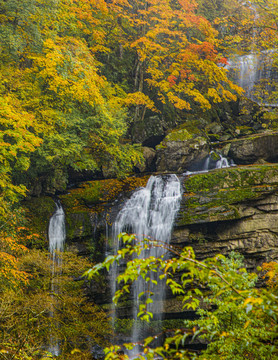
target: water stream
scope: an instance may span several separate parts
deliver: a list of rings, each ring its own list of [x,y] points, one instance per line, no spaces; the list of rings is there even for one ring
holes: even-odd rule
[[[233,166],[235,166],[235,164],[232,159],[229,159],[216,152],[211,152],[202,162],[194,166],[191,171],[188,171],[184,173],[184,175],[188,175],[202,173],[207,172],[211,170],[217,169],[226,168]]]
[[[64,245],[66,236],[65,223],[65,214],[61,205],[60,202],[56,202],[56,209],[49,222],[48,232],[49,244],[49,250],[52,261],[52,274],[51,291],[53,298],[53,304],[55,296],[59,293],[59,284],[56,280],[56,275],[61,272],[62,260],[61,254],[64,250]],[[55,335],[55,333],[51,332],[49,342],[48,350],[53,356],[58,356],[60,352],[58,339]],[[50,315],[53,317],[55,309],[53,305]]]
[[[170,240],[175,217],[179,209],[182,192],[180,182],[177,176],[172,174],[163,176],[151,176],[145,188],[141,188],[134,192],[130,199],[126,201],[123,208],[119,213],[113,226],[113,230],[116,252],[119,246],[118,243],[117,235],[122,232],[136,233],[137,241],[141,241],[146,238],[168,244]],[[165,289],[165,284],[159,278],[159,273],[151,275],[153,280],[157,281],[159,285],[148,288],[148,291],[154,292],[153,302],[147,310],[156,314],[156,319],[161,319]],[[139,294],[147,291],[147,283],[142,278],[133,285],[133,318],[137,320],[137,316],[139,305]],[[159,257],[167,252],[164,248],[151,246],[140,254],[142,259],[150,256]],[[132,331],[132,342],[138,342],[140,339],[140,332],[135,324]],[[115,268],[111,270],[113,274],[111,281],[112,292],[116,292],[116,283],[115,279],[117,272]]]

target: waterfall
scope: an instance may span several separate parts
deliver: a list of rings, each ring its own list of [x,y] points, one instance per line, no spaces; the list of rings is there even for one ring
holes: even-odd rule
[[[258,52],[254,52],[241,56],[237,56],[230,60],[228,69],[234,81],[245,90],[245,96],[256,102],[260,105],[275,107],[277,106],[277,86],[278,74],[275,61],[277,55],[277,51],[273,49]]]
[[[228,159],[225,157],[223,157],[220,153],[219,155],[220,159],[216,161],[215,168],[217,169],[229,167],[232,166],[229,163]]]
[[[200,173],[207,172],[214,169],[229,168],[227,167],[235,166],[235,164],[232,159],[228,159],[219,153],[213,151],[201,162],[193,165],[190,171],[187,171],[183,174],[186,175],[196,174]]]
[[[49,222],[48,232],[49,244],[49,250],[52,260],[52,274],[51,291],[53,295],[58,294],[59,290],[59,284],[55,283],[55,275],[61,271],[62,259],[60,253],[63,252],[66,235],[65,226],[65,214],[61,205],[60,202],[56,202],[56,209]],[[60,351],[59,347],[59,343],[57,338],[55,334],[51,333],[50,338],[50,343],[48,348],[49,352],[53,355],[58,356]],[[49,316],[53,317],[54,311],[54,305]]]
[[[240,56],[235,55],[231,59],[227,60],[229,64],[228,69],[234,81],[245,90],[245,96],[260,105],[272,107],[277,107],[277,82],[278,78],[277,67],[277,49],[267,49],[267,43],[265,49],[258,49],[257,44],[257,38],[259,37],[262,30],[257,22],[259,18],[258,6],[249,1],[243,3],[254,13],[253,26],[253,32],[250,41],[250,52]]]
[[[137,237],[137,241],[141,241],[145,238],[147,238],[168,244],[170,240],[175,217],[179,209],[181,197],[181,187],[180,182],[175,174],[163,176],[151,176],[145,188],[141,188],[134,192],[130,199],[125,203],[123,208],[119,213],[113,226],[114,239],[117,251],[119,246],[117,240],[117,235],[123,231],[135,233]],[[156,313],[156,318],[162,315],[163,309],[163,302],[165,289],[165,285],[159,278],[159,273],[155,274],[153,280],[157,280],[158,284],[154,289],[148,289],[156,294],[152,298],[154,301],[147,310]],[[134,301],[133,312],[134,319],[136,319],[139,306],[139,294],[146,291],[146,283],[141,277],[133,287],[133,297]],[[148,250],[142,252],[140,257],[144,258],[152,256],[158,257],[163,255],[167,251],[163,248],[150,246]],[[134,325],[132,333],[132,342],[138,342],[140,337],[138,327]],[[112,292],[116,291],[116,271],[112,268],[112,272],[115,276],[112,276]]]

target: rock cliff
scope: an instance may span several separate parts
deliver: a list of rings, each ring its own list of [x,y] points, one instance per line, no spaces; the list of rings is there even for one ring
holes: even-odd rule
[[[180,176],[184,190],[180,209],[176,222],[172,240],[173,244],[185,246],[193,246],[199,259],[219,253],[227,254],[232,250],[239,251],[244,254],[249,264],[253,268],[263,261],[278,259],[278,164],[266,164],[264,165],[241,166],[226,168],[188,176]],[[67,246],[76,246],[81,253],[92,253],[100,258],[109,247],[108,231],[125,199],[130,195],[132,190],[140,186],[145,186],[149,176],[129,178],[123,181],[115,180],[107,180],[88,182],[60,197],[66,211],[67,235]],[[40,224],[40,229],[36,229],[45,239],[47,232],[46,210],[41,211],[42,221],[38,221],[40,214],[37,207],[37,214],[34,226]],[[40,205],[47,204],[50,216],[53,209],[51,200],[40,202]],[[35,207],[33,199],[31,206]]]
[[[248,264],[253,268],[261,262],[278,259],[278,165],[262,165],[260,166],[244,166],[215,170],[208,173],[192,175],[184,179],[184,194],[172,241],[175,244],[192,246],[195,250],[198,257],[203,258],[214,255],[218,253],[227,254],[233,249],[244,254]]]

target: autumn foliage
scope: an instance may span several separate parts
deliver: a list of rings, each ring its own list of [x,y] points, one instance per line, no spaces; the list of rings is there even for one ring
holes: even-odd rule
[[[178,111],[190,111],[193,105],[205,109],[224,100],[234,100],[239,89],[228,80],[225,68],[217,65],[226,63],[223,56],[218,53],[218,33],[207,19],[198,13],[198,3],[193,1],[146,0],[80,1],[22,1],[18,8],[12,0],[0,3],[0,22],[4,35],[1,39],[0,114],[2,132],[1,137],[0,162],[2,177],[0,181],[0,196],[3,201],[2,214],[5,208],[5,201],[15,201],[25,194],[27,189],[34,185],[34,178],[40,178],[44,187],[55,186],[61,190],[66,186],[68,169],[101,171],[109,167],[112,176],[122,176],[132,170],[133,165],[141,161],[140,149],[124,139],[130,134],[134,122],[142,121],[147,114],[161,114],[164,106],[169,106]]]

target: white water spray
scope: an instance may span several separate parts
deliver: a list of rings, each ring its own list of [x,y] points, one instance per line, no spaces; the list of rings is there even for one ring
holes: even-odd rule
[[[63,252],[66,235],[65,226],[65,214],[61,205],[59,201],[56,204],[56,209],[49,222],[48,234],[49,240],[49,251],[52,256],[53,256],[53,260],[56,260],[56,253],[59,252]]]
[[[275,60],[277,55],[277,50],[273,49],[269,49],[261,52],[253,52],[249,54],[241,56],[236,56],[231,60],[229,60],[229,69],[236,83],[245,90],[245,96],[261,105],[273,107],[277,107],[277,69],[275,64]]]
[[[185,175],[189,175],[201,173],[204,173],[214,169],[229,168],[227,167],[235,166],[233,160],[229,160],[225,157],[218,153],[216,154],[218,159],[216,160],[213,159],[213,156],[210,155],[215,152],[211,152],[205,159],[201,165],[193,171],[188,171],[183,174]]]

